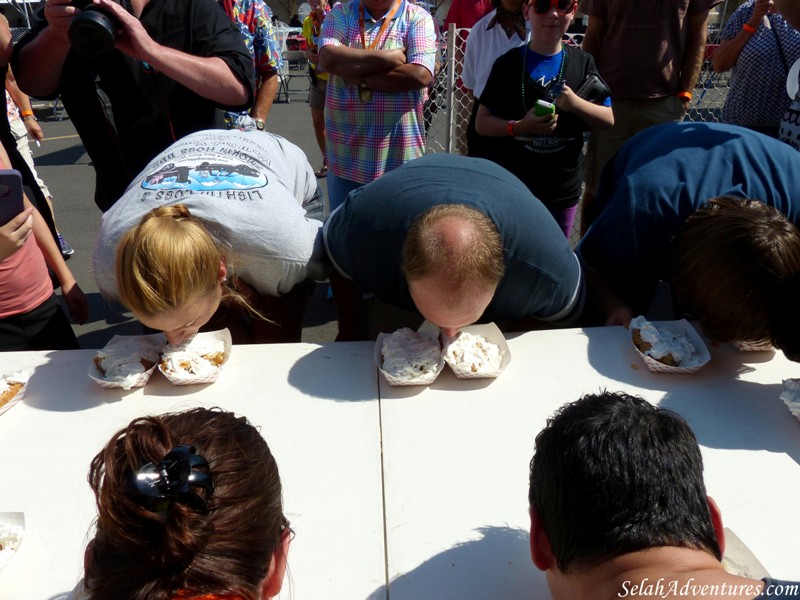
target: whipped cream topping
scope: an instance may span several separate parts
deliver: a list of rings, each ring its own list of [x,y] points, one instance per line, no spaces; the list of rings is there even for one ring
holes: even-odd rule
[[[115,342],[98,351],[96,356],[100,367],[105,373],[103,379],[120,384],[123,389],[131,389],[141,375],[147,371],[146,367],[142,363],[142,359],[154,365],[160,361],[160,348],[150,340],[140,338]]]
[[[468,332],[461,331],[450,342],[445,349],[445,359],[449,363],[464,371],[475,373],[487,373],[499,371],[503,356],[499,346],[489,341],[482,336],[472,334]]]
[[[12,525],[0,522],[0,564],[4,564],[9,559],[16,549],[20,542],[23,534],[24,528],[20,525]]]
[[[162,369],[177,377],[194,378],[206,377],[215,373],[219,370],[219,366],[211,362],[207,357],[225,354],[225,344],[223,340],[209,337],[199,338],[195,337],[178,344],[165,346],[161,363]]]
[[[30,377],[30,372],[26,371],[16,371],[3,375],[0,379],[0,395],[6,392],[11,388],[11,384],[26,383]]]
[[[787,379],[783,381],[784,390],[780,395],[780,399],[784,402],[791,412],[796,418],[800,419],[800,379]]]
[[[631,330],[638,330],[642,341],[651,344],[651,348],[642,353],[658,360],[668,355],[672,355],[677,366],[684,367],[696,366],[702,364],[702,358],[695,348],[689,341],[685,332],[679,328],[667,326],[656,327],[642,316],[631,319],[630,326]]]
[[[441,349],[436,335],[429,332],[416,332],[409,328],[401,328],[385,339],[382,345],[381,353],[383,358],[382,369],[390,375],[398,379],[410,381],[435,372],[439,366],[441,359]]]

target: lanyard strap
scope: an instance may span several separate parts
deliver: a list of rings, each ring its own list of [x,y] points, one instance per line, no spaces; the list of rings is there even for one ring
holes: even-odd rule
[[[359,3],[359,15],[360,35],[363,49],[373,50],[378,47],[378,43],[383,35],[387,27],[397,12],[403,0],[396,0],[390,12],[385,16],[377,34],[369,46],[368,48],[365,41],[365,13],[363,1]]]
[[[527,69],[527,55],[529,51],[529,47],[526,43],[523,47],[523,63],[522,72],[521,95],[523,109],[524,113],[527,113],[529,109],[527,108],[525,96],[525,83],[528,76]],[[561,61],[559,71],[557,78],[548,89],[552,89],[552,85],[563,83],[565,66],[567,60],[565,44],[562,41],[561,46],[561,53],[560,51]]]

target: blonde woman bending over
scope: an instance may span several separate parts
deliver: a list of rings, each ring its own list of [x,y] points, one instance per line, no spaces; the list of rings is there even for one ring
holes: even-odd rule
[[[281,137],[257,131],[199,131],[178,141],[150,163],[104,217],[94,252],[95,274],[99,288],[105,297],[121,301],[145,326],[165,332],[170,343],[182,342],[202,329],[230,328],[235,343],[300,342],[303,314],[315,279],[326,278],[320,239],[322,203],[314,173],[302,151]]]

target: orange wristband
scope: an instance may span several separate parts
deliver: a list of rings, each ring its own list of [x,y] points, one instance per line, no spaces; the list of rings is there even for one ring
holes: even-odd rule
[[[742,30],[746,31],[747,33],[752,34],[756,32],[756,28],[752,26],[748,23],[744,23],[742,26]]]
[[[685,101],[686,102],[690,102],[692,98],[692,93],[687,91],[681,91],[676,94],[678,98]]]
[[[515,133],[513,128],[514,122],[515,121],[509,120],[507,123],[507,128],[506,126],[507,134],[510,136],[515,136]]]
[[[21,114],[24,117],[33,116],[34,114],[32,111],[28,110],[23,110],[22,109]]]

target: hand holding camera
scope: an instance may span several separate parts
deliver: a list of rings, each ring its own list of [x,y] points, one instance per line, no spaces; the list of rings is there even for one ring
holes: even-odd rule
[[[76,15],[80,14],[80,9],[74,5],[70,0],[47,0],[44,11],[45,18],[48,23],[51,34],[65,45],[69,45],[69,36],[68,31],[71,24]]]
[[[81,10],[69,24],[69,39],[73,48],[88,58],[95,59],[101,58],[116,48],[136,59],[145,59],[150,55],[148,50],[154,43],[134,14],[134,8],[130,0],[73,0],[72,6]]]

